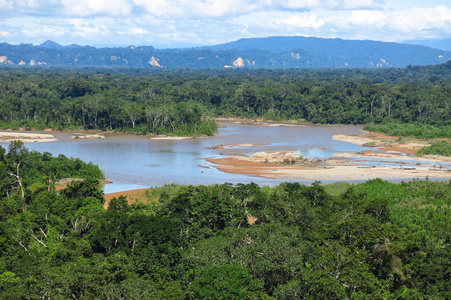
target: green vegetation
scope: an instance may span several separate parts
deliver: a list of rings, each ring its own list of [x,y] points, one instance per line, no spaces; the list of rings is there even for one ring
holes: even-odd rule
[[[53,157],[51,153],[45,152],[42,154],[36,151],[30,151],[24,146],[23,142],[17,141],[13,141],[6,152],[4,148],[0,147],[0,197],[8,197],[20,194],[23,201],[27,201],[27,197],[31,197],[31,194],[36,193],[42,190],[52,190],[54,183],[63,178],[75,178],[88,179],[90,178],[103,179],[103,175],[98,167],[90,163],[86,163],[77,158],[68,158],[62,154],[57,157]]]
[[[150,199],[159,198],[158,202],[128,205],[125,197],[113,198],[107,211],[103,207],[103,198],[95,179],[74,182],[58,194],[50,188],[30,189],[46,176],[47,165],[51,161],[72,173],[72,159],[60,160],[28,151],[20,144],[12,143],[8,152],[4,151],[0,154],[2,183],[10,182],[9,188],[4,189],[0,199],[0,299],[69,299],[295,299],[362,299],[446,299],[450,298],[451,254],[451,183],[422,181],[394,184],[377,179],[356,185],[337,183],[323,187],[317,182],[309,186],[293,183],[283,183],[274,187],[260,187],[255,184],[224,184],[208,186],[186,186],[172,185],[156,188],[148,195]],[[21,197],[20,186],[13,175],[18,165],[26,197]],[[82,163],[79,169],[96,169],[91,165]],[[32,156],[34,164],[26,163]]]
[[[315,123],[344,124],[369,124],[378,130],[386,130],[378,124],[410,124],[406,133],[402,125],[389,125],[394,134],[445,136],[450,134],[451,111],[449,101],[451,90],[451,63],[421,68],[389,69],[382,71],[356,70],[249,70],[245,72],[238,70],[172,70],[151,71],[140,69],[95,69],[77,70],[37,69],[13,70],[3,69],[0,73],[0,128],[70,129],[81,128],[85,129],[116,130],[140,133],[180,135],[213,135],[217,129],[213,117],[226,116],[272,119],[276,120],[301,119]],[[432,76],[439,76],[437,80],[428,80]]]
[[[416,152],[419,154],[432,154],[446,156],[451,156],[451,142],[442,141],[438,141],[433,144],[429,147],[424,147],[418,151]]]
[[[27,150],[21,142],[12,142],[7,151],[0,147],[0,299],[9,299],[363,299],[451,299],[451,183],[422,181],[394,184],[377,179],[356,185],[336,183],[322,187],[318,181],[310,186],[293,183],[283,183],[275,187],[260,187],[255,184],[196,186],[167,185],[148,192],[149,203],[128,205],[125,197],[113,198],[106,211],[98,182],[103,176],[98,167],[75,159]],[[449,79],[451,63],[438,66],[377,71],[357,70],[342,71],[326,70],[307,71],[303,70],[236,72],[207,70],[195,72],[186,70],[149,72],[141,70],[9,70],[0,72],[0,126],[6,128],[34,128],[119,130],[140,133],[187,135],[213,134],[217,128],[213,116],[260,117],[274,119],[304,119],[315,123],[370,124],[367,128],[390,133],[431,138],[450,136],[451,112],[448,102],[451,90]],[[54,192],[54,182],[63,177],[81,177],[84,181],[76,181],[60,192]],[[449,154],[449,143],[440,142],[427,149]]]
[[[398,136],[419,138],[423,139],[444,138],[451,138],[451,125],[441,126],[442,127],[435,126],[428,124],[412,124],[390,123],[387,124],[367,124],[364,126],[364,130],[379,132],[392,136]]]
[[[364,129],[369,131],[380,132],[388,135],[395,136],[411,137],[424,139],[447,138],[451,138],[451,125],[439,127],[422,124],[410,124],[391,123],[387,124],[368,124],[364,126]],[[446,156],[451,156],[451,142],[441,141],[436,141],[430,146],[424,147],[417,151],[417,154],[430,154]],[[401,137],[399,141],[403,141]]]

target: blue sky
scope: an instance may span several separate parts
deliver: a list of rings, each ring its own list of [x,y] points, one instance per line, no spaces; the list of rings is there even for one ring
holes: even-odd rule
[[[313,36],[326,38],[367,39],[395,42],[416,39],[436,39],[451,38],[451,1],[437,0],[263,0],[256,1],[245,0],[0,0],[0,41],[13,44],[28,43],[39,44],[49,39],[64,45],[75,43],[80,45],[105,46],[151,45],[157,48],[184,47],[219,44],[243,38],[275,36]]]

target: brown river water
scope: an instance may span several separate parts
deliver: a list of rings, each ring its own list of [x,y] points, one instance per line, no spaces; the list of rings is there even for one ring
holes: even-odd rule
[[[316,180],[293,180],[269,179],[221,172],[214,168],[210,164],[201,158],[218,157],[241,154],[248,155],[261,151],[270,151],[285,150],[294,151],[306,157],[329,158],[335,153],[364,151],[372,148],[360,146],[341,141],[332,140],[332,135],[339,134],[356,134],[361,133],[362,126],[341,126],[333,125],[305,126],[280,126],[274,127],[254,126],[225,122],[225,127],[220,129],[216,136],[197,139],[177,140],[152,140],[147,137],[122,134],[106,134],[104,139],[72,139],[70,133],[60,132],[52,132],[59,141],[46,143],[30,143],[25,145],[31,150],[48,151],[55,156],[63,154],[69,157],[78,157],[87,162],[91,162],[98,165],[113,183],[105,185],[104,189],[106,193],[158,186],[170,183],[204,185],[229,182],[234,184],[255,182],[260,185],[268,185],[273,186],[285,181],[294,181],[309,184]],[[235,147],[224,149],[207,149],[215,145],[268,144],[250,147]],[[337,178],[323,183],[327,183],[341,180]]]

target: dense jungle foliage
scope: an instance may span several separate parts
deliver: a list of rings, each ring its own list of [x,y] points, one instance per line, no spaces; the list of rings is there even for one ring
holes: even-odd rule
[[[16,204],[12,205],[17,209],[22,208],[33,194],[42,190],[52,190],[54,183],[63,178],[80,178],[84,179],[93,178],[103,179],[103,175],[99,168],[91,163],[86,163],[77,158],[68,158],[61,154],[57,157],[53,157],[51,153],[47,152],[42,153],[35,151],[30,151],[25,147],[23,142],[17,141],[12,141],[7,151],[0,145],[0,198],[7,197],[13,201],[20,201],[20,205]],[[21,198],[16,196],[21,194]]]
[[[300,119],[315,123],[346,124],[388,124],[395,123],[421,125],[428,125],[443,131],[449,136],[451,117],[450,99],[451,91],[451,62],[440,65],[423,67],[408,67],[403,69],[367,70],[362,69],[342,70],[222,70],[169,70],[151,71],[143,69],[101,69],[67,70],[32,68],[23,70],[4,68],[0,70],[0,127],[17,129],[21,127],[41,129],[48,127],[59,129],[72,129],[76,128],[129,131],[140,133],[184,135],[210,135],[216,132],[216,124],[211,117],[224,116],[263,118],[277,120]]]
[[[103,208],[104,200],[95,178],[102,176],[92,165],[82,163],[77,167],[73,159],[51,157],[27,151],[21,144],[13,143],[8,150],[0,153],[2,182],[11,182],[7,193],[3,187],[0,199],[0,299],[449,299],[451,295],[451,183],[422,181],[394,184],[377,179],[356,185],[340,182],[324,186],[317,183],[307,186],[296,183],[284,183],[271,188],[254,184],[195,186],[169,185],[154,189],[148,194],[149,202],[128,205],[125,197],[113,198],[107,210]],[[94,178],[74,182],[65,190],[54,193],[48,180],[41,189],[32,188],[34,184],[45,181],[52,166],[70,173],[90,169],[82,173]]]
[[[424,147],[417,151],[418,154],[430,154],[446,156],[451,156],[451,142],[443,141],[438,141],[434,143],[429,147]]]

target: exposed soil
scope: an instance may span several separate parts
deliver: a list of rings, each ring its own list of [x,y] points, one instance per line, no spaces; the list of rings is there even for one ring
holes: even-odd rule
[[[148,199],[145,194],[147,190],[151,190],[149,189],[146,188],[142,189],[138,189],[132,190],[113,193],[107,194],[104,195],[105,201],[104,208],[107,209],[110,201],[112,199],[115,197],[117,198],[122,195],[127,197],[127,200],[128,204],[132,204],[138,202],[144,203],[148,203]]]
[[[339,140],[352,143],[354,144],[378,148],[383,151],[392,152],[397,152],[415,155],[416,151],[426,146],[430,146],[430,143],[428,141],[419,139],[412,138],[408,138],[393,136],[388,136],[384,134],[371,132],[361,134],[357,135],[334,135],[332,138],[335,140]]]

